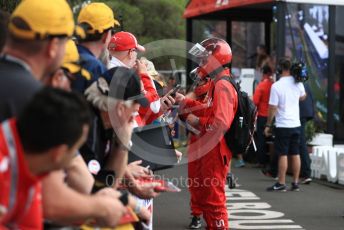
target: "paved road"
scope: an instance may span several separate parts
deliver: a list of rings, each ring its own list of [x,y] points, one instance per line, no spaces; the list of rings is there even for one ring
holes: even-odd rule
[[[271,179],[260,174],[259,169],[246,167],[247,168],[234,169],[234,173],[239,176],[239,183],[241,186],[235,190],[227,191],[227,205],[229,209],[229,216],[231,229],[295,229],[318,230],[344,230],[344,191],[343,187],[339,187],[335,188],[316,182],[309,185],[303,185],[300,192],[267,192],[264,190],[275,182]],[[181,184],[182,192],[178,193],[167,193],[163,194],[154,201],[154,230],[169,230],[186,229],[190,221],[189,210],[189,196],[186,186]],[[157,173],[168,178],[178,178],[178,181],[187,176],[187,169],[186,164],[175,168],[164,170]],[[288,178],[289,183],[292,178]],[[176,184],[177,179],[174,179]]]

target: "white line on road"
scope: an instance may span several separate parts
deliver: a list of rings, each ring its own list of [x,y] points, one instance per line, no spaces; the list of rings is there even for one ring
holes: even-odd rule
[[[260,198],[250,191],[237,189],[231,189],[233,190],[226,189],[227,205],[228,212],[229,216],[229,221],[230,229],[253,229],[257,230],[262,229],[298,229],[300,230],[304,228],[299,225],[294,224],[294,221],[287,219],[281,219],[286,214],[280,212],[269,210],[272,206],[265,202],[252,202],[252,200],[260,200]]]

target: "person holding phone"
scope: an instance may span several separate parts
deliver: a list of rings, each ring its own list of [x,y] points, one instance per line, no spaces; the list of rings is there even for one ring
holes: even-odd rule
[[[238,107],[238,100],[236,91],[233,85],[222,77],[231,77],[231,69],[232,53],[229,44],[224,40],[217,38],[210,38],[196,44],[188,52],[200,61],[196,72],[199,79],[210,79],[211,81],[207,96],[204,102],[200,102],[190,99],[185,99],[181,105],[196,109],[200,108],[204,111],[202,116],[196,115],[192,113],[187,116],[186,120],[188,124],[200,131],[200,136],[195,151],[200,157],[200,167],[198,189],[200,208],[207,225],[207,229],[228,229],[228,215],[226,205],[225,186],[227,173],[232,156],[232,152],[228,147],[224,135],[231,125]],[[208,183],[210,181],[214,182]]]
[[[143,87],[143,92],[150,103],[148,107],[144,108],[140,107],[136,121],[139,126],[143,126],[151,123],[160,116],[166,111],[171,108],[175,101],[172,97],[166,97],[160,98],[157,91],[152,78],[148,73],[146,64],[142,61],[137,59],[138,52],[144,52],[145,48],[138,43],[136,37],[131,33],[122,31],[114,34],[111,39],[109,43],[108,48],[111,58],[109,66],[110,69],[104,75],[106,79],[110,82],[112,78],[112,68],[121,66],[126,68],[135,69],[141,80]]]

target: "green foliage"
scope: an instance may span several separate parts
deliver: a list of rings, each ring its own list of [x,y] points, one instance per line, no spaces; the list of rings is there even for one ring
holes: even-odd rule
[[[8,12],[12,13],[17,5],[19,4],[20,0],[0,0],[0,9],[1,9]]]
[[[105,0],[103,2],[110,6],[114,11],[116,18],[120,20],[124,31],[132,32],[138,39],[139,43],[143,45],[151,42],[163,39],[185,39],[185,19],[182,17],[187,0],[158,0],[160,1],[152,0],[119,0],[115,1]],[[155,64],[158,69],[165,69],[170,65],[170,61],[168,57],[163,57],[158,60],[154,60]],[[178,67],[185,66],[185,60],[181,60],[177,57],[176,62]]]
[[[8,12],[12,13],[16,7],[20,2],[22,0],[0,0],[0,9],[4,10]],[[74,6],[82,3],[86,1],[84,0],[67,0],[68,3],[72,6]]]
[[[139,43],[143,45],[155,41],[165,39],[178,39],[185,40],[185,20],[182,16],[186,5],[188,1],[186,0],[122,0],[95,0],[94,2],[103,2],[110,6],[114,10],[115,16],[121,23],[123,27],[123,30],[133,33],[138,39]],[[0,7],[8,12],[12,12],[20,1],[21,0],[0,0]],[[157,69],[165,69],[171,66],[170,63],[170,57],[162,57],[157,60],[154,60]],[[87,0],[67,0],[72,7],[76,18],[82,4],[89,1]],[[185,65],[185,60],[173,57],[175,59],[176,63],[179,68]]]
[[[84,0],[67,0],[71,6],[75,6],[76,5],[81,4],[86,1]]]
[[[124,30],[134,33],[139,39],[141,43],[147,43],[158,39],[177,38],[183,39],[185,35],[185,21],[182,17],[184,8],[180,4],[181,0],[162,0],[158,1],[154,0],[129,0],[109,1],[103,1],[110,6],[114,11],[117,18],[121,15]]]
[[[316,133],[320,133],[324,132],[324,130],[321,126],[318,121],[314,120],[308,120],[305,126],[305,133],[306,141],[307,143],[311,141],[314,137]]]
[[[314,138],[316,131],[315,127],[314,122],[315,121],[311,120],[307,122],[305,126],[305,133],[306,141],[307,143],[311,141]]]

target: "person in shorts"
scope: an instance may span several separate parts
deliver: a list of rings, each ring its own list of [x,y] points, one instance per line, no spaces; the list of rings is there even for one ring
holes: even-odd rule
[[[300,157],[299,153],[300,137],[300,127],[301,125],[299,115],[299,101],[305,99],[306,97],[305,89],[303,84],[295,81],[294,77],[290,75],[291,62],[288,58],[283,58],[279,61],[278,70],[280,74],[280,79],[272,85],[270,95],[269,102],[268,117],[264,133],[267,136],[271,135],[272,122],[275,117],[275,142],[274,140],[275,154],[279,155],[278,168],[278,181],[272,186],[267,188],[268,191],[287,191],[286,180],[286,174],[288,166],[288,156],[290,157],[292,166],[293,180],[291,187],[291,191],[299,191],[299,187],[298,182],[300,170]]]

